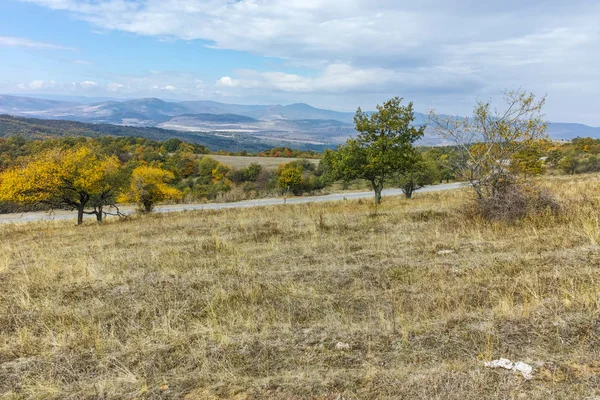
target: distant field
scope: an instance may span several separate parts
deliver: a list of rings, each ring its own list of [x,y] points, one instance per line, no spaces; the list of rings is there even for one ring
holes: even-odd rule
[[[415,199],[387,198],[377,208],[367,200],[137,216],[129,220],[76,226],[71,222],[0,225],[0,399],[182,399],[186,400],[259,399],[393,400],[398,399],[597,399],[600,395],[600,176],[590,176],[544,179],[543,184],[562,199],[563,215],[532,218],[516,223],[489,223],[465,217],[463,210],[470,191],[418,194]],[[502,357],[534,365],[532,381],[509,370],[484,368],[484,362]]]
[[[249,166],[252,163],[258,163],[264,167],[274,169],[278,166],[286,163],[299,160],[298,158],[270,157],[258,157],[236,156],[210,155],[206,157],[210,157],[233,168],[240,168]],[[308,161],[318,166],[320,160],[316,159],[308,159]]]

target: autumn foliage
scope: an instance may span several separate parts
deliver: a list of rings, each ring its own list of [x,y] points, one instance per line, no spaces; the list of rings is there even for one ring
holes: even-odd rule
[[[66,150],[54,149],[46,151],[22,166],[14,167],[4,172],[0,179],[0,200],[11,201],[23,203],[44,203],[53,207],[74,209],[78,211],[78,222],[81,223],[86,212],[95,214],[100,222],[102,218],[102,207],[108,204],[117,188],[116,181],[121,167],[117,157],[99,155],[91,148],[84,146]],[[85,211],[90,205],[94,211]]]
[[[160,168],[148,166],[141,166],[133,170],[129,190],[120,196],[119,200],[125,202],[129,201],[134,202],[142,206],[145,212],[150,212],[155,204],[160,201],[181,199],[183,193],[172,187],[168,183],[174,180],[174,173]]]

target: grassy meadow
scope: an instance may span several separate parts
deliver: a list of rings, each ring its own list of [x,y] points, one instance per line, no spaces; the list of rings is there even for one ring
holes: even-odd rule
[[[414,195],[415,199],[388,198],[376,209],[372,201],[340,202],[139,216],[125,221],[109,221],[100,226],[89,222],[78,228],[69,221],[0,226],[0,399],[549,399],[592,399],[600,396],[600,175],[578,177],[547,178],[540,183],[548,187],[563,201],[564,213],[511,223],[489,223],[464,217],[463,209],[470,192],[460,191]],[[484,362],[503,357],[535,366],[532,381],[510,371],[484,368]]]

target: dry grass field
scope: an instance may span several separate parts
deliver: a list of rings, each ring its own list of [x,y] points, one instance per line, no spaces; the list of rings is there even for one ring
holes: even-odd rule
[[[301,160],[297,158],[275,157],[262,157],[240,156],[212,155],[205,155],[217,161],[236,169],[246,167],[253,163],[257,163],[268,169],[276,169],[279,165]],[[319,163],[320,159],[308,159],[308,161],[316,165]]]
[[[468,192],[453,192],[417,195],[412,201],[390,197],[377,209],[366,201],[155,215],[76,227],[69,223],[42,223],[0,226],[0,399],[562,399],[592,399],[600,397],[600,176],[545,180],[566,206],[563,215],[540,217],[516,223],[488,223],[463,217],[462,208]],[[532,381],[510,371],[485,368],[483,362],[502,357],[534,365]]]

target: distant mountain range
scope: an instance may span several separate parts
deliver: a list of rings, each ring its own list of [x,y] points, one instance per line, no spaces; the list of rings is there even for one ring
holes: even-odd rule
[[[184,132],[236,133],[274,142],[300,143],[328,145],[341,143],[355,133],[353,123],[354,113],[342,112],[320,109],[301,103],[286,105],[250,105],[228,104],[211,101],[195,101],[169,102],[154,98],[119,101],[111,100],[90,104],[77,98],[70,98],[54,100],[6,95],[0,95],[0,113],[34,118],[68,120],[90,123],[112,124],[139,127],[152,127]],[[600,137],[600,128],[573,123],[549,123],[548,132],[552,138],[569,140],[579,136]],[[429,145],[444,144],[440,138],[428,134],[420,143]],[[425,114],[415,113],[415,125],[422,125],[428,120]]]

